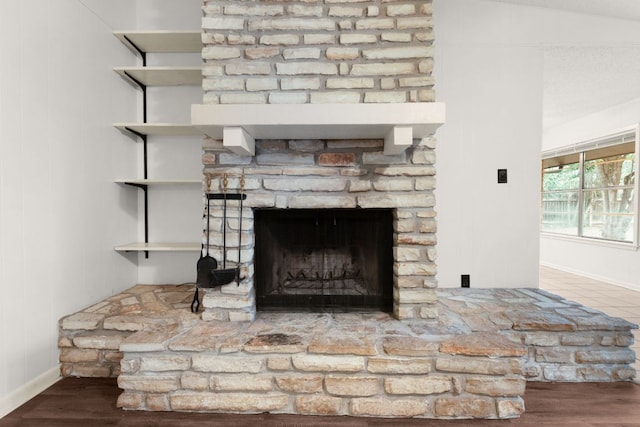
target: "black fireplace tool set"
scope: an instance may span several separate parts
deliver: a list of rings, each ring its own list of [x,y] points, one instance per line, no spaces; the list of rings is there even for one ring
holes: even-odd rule
[[[205,194],[207,199],[206,220],[206,243],[202,244],[200,258],[197,263],[197,272],[196,287],[190,310],[195,313],[200,309],[199,288],[213,288],[228,284],[235,280],[238,286],[243,278],[240,277],[241,244],[242,238],[243,206],[243,201],[247,198],[244,192],[245,180],[244,174],[241,175],[239,193],[228,193],[228,176],[224,173],[222,181],[222,193],[209,193],[210,182],[207,178],[207,191]],[[223,204],[222,227],[223,231],[222,268],[218,270],[218,261],[209,254],[210,230],[210,200],[222,200]],[[236,268],[227,268],[226,263],[227,253],[226,249],[227,239],[227,200],[239,200],[238,252],[238,262]]]

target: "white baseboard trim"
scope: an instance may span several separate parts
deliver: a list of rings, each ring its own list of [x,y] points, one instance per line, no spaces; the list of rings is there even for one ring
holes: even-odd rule
[[[24,384],[4,397],[0,398],[0,418],[1,418],[8,414],[55,383],[61,378],[60,373],[60,366],[57,365],[30,381]]]
[[[569,268],[565,266],[558,265],[551,263],[541,261],[540,265],[551,268],[563,271],[568,273],[577,275],[607,283],[617,286],[626,288],[632,290],[636,291],[640,291],[640,286],[634,284],[623,282],[617,281],[610,278],[589,273],[580,270]]]

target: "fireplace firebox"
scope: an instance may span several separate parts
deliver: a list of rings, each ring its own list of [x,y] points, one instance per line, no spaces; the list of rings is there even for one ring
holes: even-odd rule
[[[254,213],[255,249],[256,308],[260,311],[348,312],[353,311],[379,311],[390,312],[393,308],[393,213],[391,209],[255,209]]]

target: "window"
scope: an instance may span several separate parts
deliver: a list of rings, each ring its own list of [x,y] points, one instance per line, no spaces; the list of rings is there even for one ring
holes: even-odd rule
[[[542,206],[541,229],[544,232],[587,238],[624,242],[636,242],[637,212],[637,204],[635,200],[637,167],[636,162],[636,130],[574,146],[567,150],[543,154],[542,165]]]

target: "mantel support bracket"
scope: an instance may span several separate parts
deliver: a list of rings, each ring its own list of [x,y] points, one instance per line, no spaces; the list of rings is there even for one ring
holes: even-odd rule
[[[255,139],[241,127],[223,127],[223,146],[238,155],[243,156],[255,156]]]
[[[384,155],[396,155],[403,152],[413,144],[413,129],[409,126],[394,126],[384,138]]]

